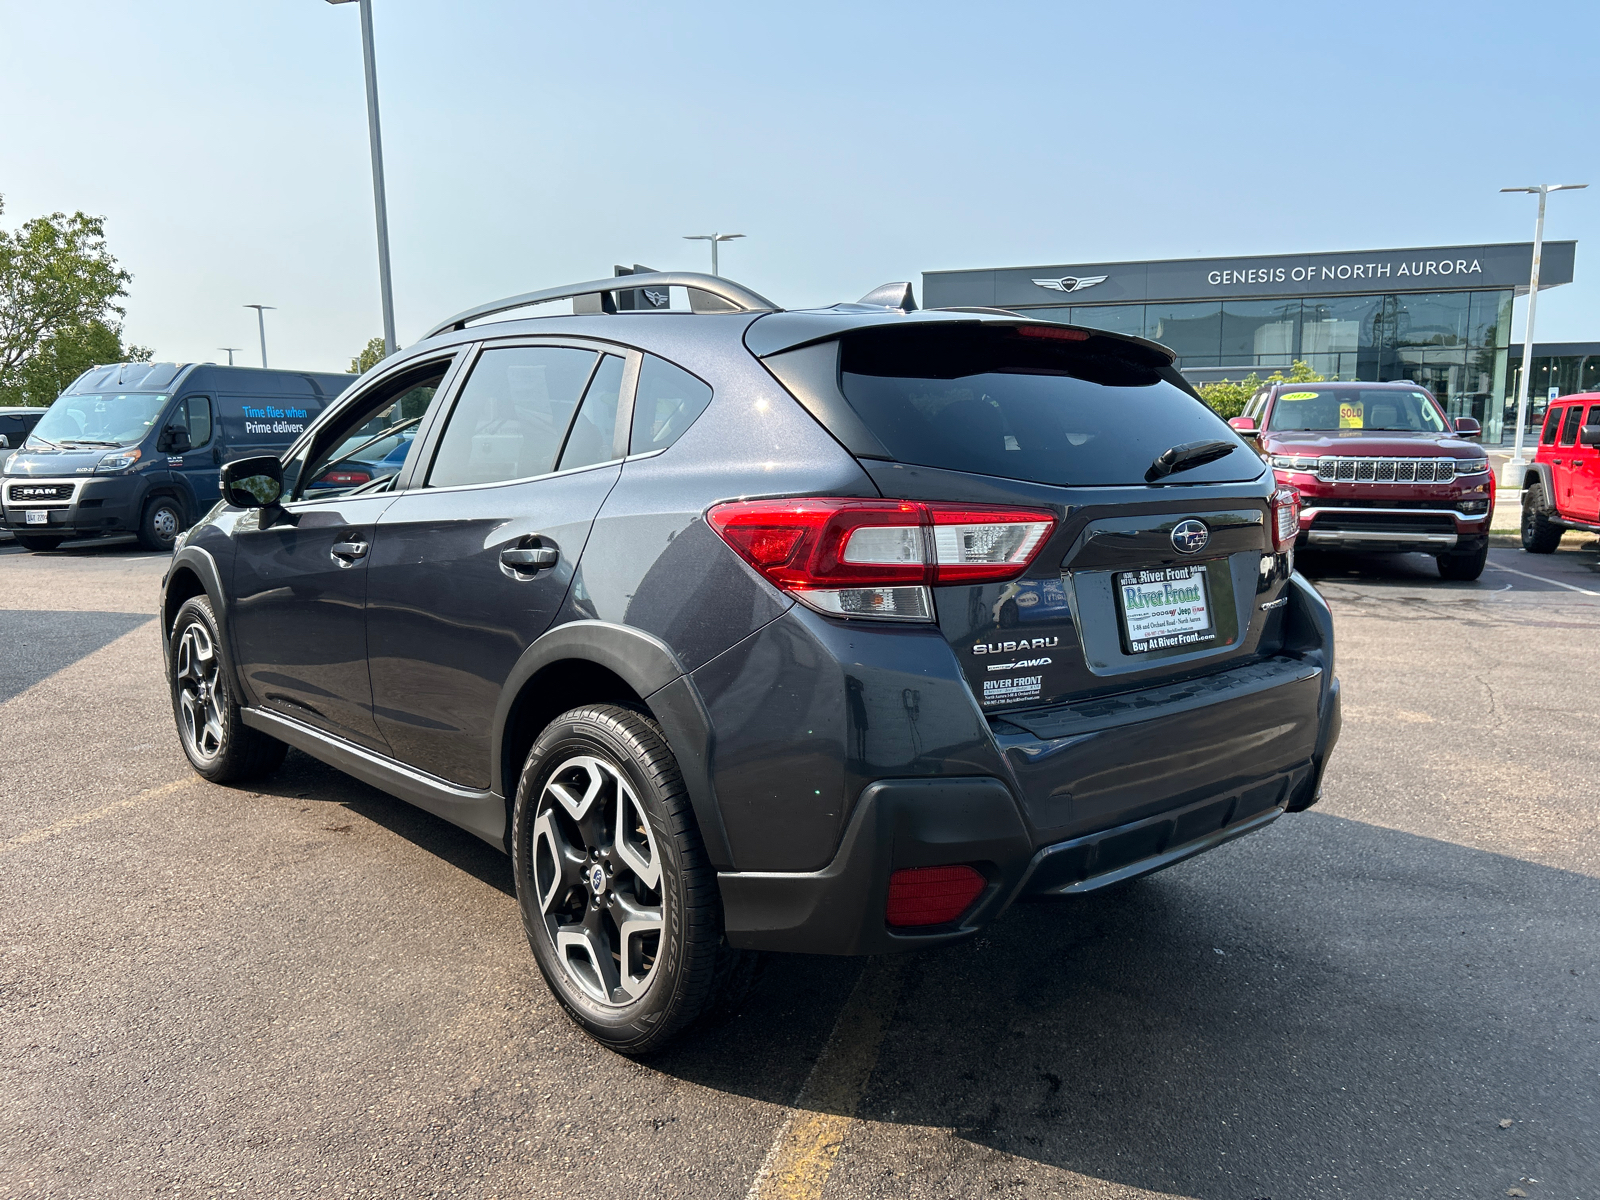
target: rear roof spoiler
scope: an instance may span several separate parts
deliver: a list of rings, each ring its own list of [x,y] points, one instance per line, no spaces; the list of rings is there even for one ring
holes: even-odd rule
[[[622,276],[567,285],[513,296],[483,304],[459,313],[431,328],[422,341],[450,330],[461,330],[471,321],[536,304],[564,299],[595,298],[594,306],[588,311],[610,313],[617,312],[614,296],[615,292],[676,286],[688,288],[691,310],[704,313],[721,312],[767,313],[781,311],[777,305],[751,290],[724,278],[693,272],[663,271]]]

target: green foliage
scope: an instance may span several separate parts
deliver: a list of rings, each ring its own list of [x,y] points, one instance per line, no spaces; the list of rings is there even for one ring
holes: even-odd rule
[[[65,385],[90,366],[121,361],[149,361],[149,349],[122,346],[119,318],[125,311],[118,303],[131,279],[106,248],[103,219],[79,212],[69,216],[59,212],[28,221],[12,233],[0,228],[0,404],[49,405]]]
[[[1223,380],[1199,385],[1196,389],[1208,405],[1225,419],[1240,415],[1244,407],[1259,388],[1265,384],[1282,383],[1322,382],[1326,377],[1314,371],[1305,360],[1295,360],[1287,377],[1279,370],[1263,380],[1254,371],[1239,381]]]
[[[386,357],[384,337],[371,338],[359,355],[351,360],[350,373],[355,374],[363,374],[379,363]]]

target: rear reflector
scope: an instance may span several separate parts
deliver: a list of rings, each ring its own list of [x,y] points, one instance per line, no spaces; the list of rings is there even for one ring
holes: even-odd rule
[[[894,927],[915,927],[948,924],[962,916],[987,886],[985,877],[969,865],[957,865],[897,870],[891,874],[886,912],[887,923]]]
[[[714,531],[773,584],[815,609],[836,616],[915,620],[933,620],[930,587],[940,584],[1007,581],[1022,574],[1054,528],[1055,514],[1047,510],[848,498],[807,498],[732,502],[714,507],[706,516]]]

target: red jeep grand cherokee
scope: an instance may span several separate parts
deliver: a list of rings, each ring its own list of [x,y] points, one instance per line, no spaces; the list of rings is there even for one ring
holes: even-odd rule
[[[1272,463],[1278,481],[1301,492],[1300,524],[1305,548],[1429,553],[1435,556],[1443,579],[1476,580],[1485,566],[1495,483],[1484,450],[1468,441],[1481,435],[1478,421],[1468,418],[1449,419],[1431,393],[1415,383],[1276,383],[1261,388],[1231,425],[1239,433],[1256,438],[1260,453]]]
[[[1582,393],[1552,401],[1541,430],[1535,461],[1526,468],[1523,479],[1521,537],[1525,551],[1544,554],[1553,552],[1568,527],[1600,534],[1600,393]]]

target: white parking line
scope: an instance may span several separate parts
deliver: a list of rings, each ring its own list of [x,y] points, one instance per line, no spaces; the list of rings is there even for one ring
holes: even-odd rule
[[[1518,575],[1527,578],[1542,582],[1589,596],[1600,596],[1600,592],[1594,591],[1552,579],[1532,574],[1512,568],[1506,567],[1491,562],[1486,564],[1489,568]]]

